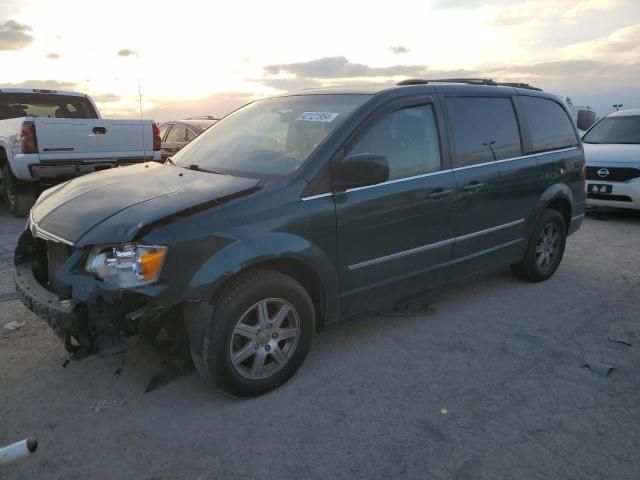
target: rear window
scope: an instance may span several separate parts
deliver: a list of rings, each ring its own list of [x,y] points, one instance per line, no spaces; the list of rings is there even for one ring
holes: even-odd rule
[[[517,157],[522,154],[519,130],[511,98],[477,97],[448,97],[446,101],[454,143],[454,167],[461,167],[498,160]]]
[[[37,93],[4,93],[0,92],[0,120],[27,116],[57,118],[69,118],[92,119],[98,118],[98,115],[90,101],[84,97],[65,95]]]
[[[538,97],[522,96],[519,100],[526,116],[529,129],[529,137],[532,144],[527,149],[529,153],[577,146],[577,140],[571,119],[566,112],[559,104],[552,100]]]

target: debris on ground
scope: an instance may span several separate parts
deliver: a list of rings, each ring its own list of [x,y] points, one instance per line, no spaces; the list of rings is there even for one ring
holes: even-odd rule
[[[617,337],[611,336],[607,339],[610,341],[628,346],[632,346],[631,342],[628,338],[624,337]]]
[[[464,429],[468,429],[472,428],[472,426],[469,418],[465,417],[461,418],[459,418],[456,422],[457,426]]]
[[[585,360],[582,366],[588,368],[594,373],[602,377],[606,377],[611,371],[615,369],[615,366],[611,364],[602,361],[594,358],[590,358],[592,359]]]
[[[10,321],[6,323],[5,323],[3,327],[3,328],[7,330],[12,331],[22,328],[26,323],[27,322]]]
[[[120,406],[125,405],[126,401],[119,399],[109,399],[98,403],[91,408],[91,414],[97,414],[111,407],[116,406]]]

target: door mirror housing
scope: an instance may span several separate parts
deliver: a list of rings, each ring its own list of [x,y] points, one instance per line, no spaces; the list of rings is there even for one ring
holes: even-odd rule
[[[386,157],[382,155],[369,153],[357,153],[346,156],[342,161],[339,166],[336,179],[334,185],[343,189],[363,186],[374,185],[388,180],[389,176],[389,165]]]

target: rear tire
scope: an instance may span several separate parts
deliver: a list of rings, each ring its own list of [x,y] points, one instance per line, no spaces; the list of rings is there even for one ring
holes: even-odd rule
[[[198,373],[222,391],[240,397],[245,397],[261,395],[280,386],[293,376],[304,360],[309,350],[315,328],[315,313],[312,301],[306,290],[294,279],[278,272],[266,270],[255,270],[242,274],[218,295],[211,305],[204,303],[186,305],[183,312],[189,331],[192,360]]]
[[[558,268],[563,256],[566,242],[567,228],[563,217],[557,210],[547,209],[543,214],[533,230],[527,246],[524,258],[518,263],[511,266],[512,272],[518,277],[531,282],[540,282],[546,280],[552,276]]]
[[[4,199],[8,209],[13,216],[22,217],[28,215],[36,200],[36,189],[35,184],[21,181],[14,176],[10,169],[8,164],[4,164],[3,171],[2,191]]]

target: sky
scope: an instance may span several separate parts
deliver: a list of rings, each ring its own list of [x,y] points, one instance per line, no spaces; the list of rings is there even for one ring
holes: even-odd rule
[[[311,87],[370,83],[389,84],[408,78],[478,77],[529,83],[570,99],[576,105],[589,105],[603,115],[612,110],[612,104],[622,103],[626,107],[640,107],[640,0],[456,0],[336,1],[275,1],[221,0],[178,2],[137,0],[97,2],[74,0],[0,0],[0,87],[22,86],[81,91],[93,96],[104,118],[140,116],[139,87],[142,94],[142,116],[160,121],[205,114],[221,116],[253,99]]]

